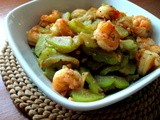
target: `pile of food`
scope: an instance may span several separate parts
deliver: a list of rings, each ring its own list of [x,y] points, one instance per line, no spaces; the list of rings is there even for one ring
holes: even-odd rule
[[[44,72],[45,76],[52,81],[53,89],[70,100],[81,102],[87,102],[99,100],[107,96],[108,95],[128,87],[131,83],[147,74],[151,71],[160,66],[160,46],[156,44],[151,37],[152,31],[152,26],[150,20],[144,16],[140,15],[134,16],[128,16],[123,12],[116,9],[112,6],[107,4],[103,4],[98,8],[91,8],[87,10],[83,9],[76,9],[71,12],[61,12],[57,10],[53,10],[51,14],[47,15],[41,15],[39,23],[29,30],[27,32],[29,45],[33,48],[33,51],[37,58],[38,63],[40,67]]]

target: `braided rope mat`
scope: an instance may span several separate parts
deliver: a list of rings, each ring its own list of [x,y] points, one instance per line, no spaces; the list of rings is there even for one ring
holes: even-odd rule
[[[157,119],[160,114],[160,80],[156,80],[149,85],[133,95],[124,100],[120,101],[120,102],[104,108],[98,110],[83,112],[78,112],[67,109],[56,103],[45,96],[29,79],[17,61],[12,52],[10,46],[9,48],[8,43],[6,43],[6,45],[3,50],[2,53],[3,53],[0,57],[0,69],[4,83],[5,83],[6,87],[10,94],[11,99],[12,99],[16,107],[26,115],[30,119],[37,120],[41,119],[58,120],[86,120],[84,119],[91,120],[117,120],[115,119],[122,120],[153,120]]]

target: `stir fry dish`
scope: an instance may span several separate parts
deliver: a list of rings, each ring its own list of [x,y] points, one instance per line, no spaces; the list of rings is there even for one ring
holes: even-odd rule
[[[38,24],[29,30],[27,31],[28,43],[31,47],[37,59],[38,64],[43,71],[45,76],[52,82],[53,89],[66,98],[78,102],[90,102],[99,100],[127,87],[134,82],[155,69],[160,66],[160,46],[156,44],[151,37],[152,31],[152,26],[151,22],[147,17],[140,15],[129,16],[125,13],[116,9],[112,6],[107,4],[103,4],[98,8],[92,7],[88,9],[76,9],[73,11],[62,12],[54,9],[50,14],[41,16]]]

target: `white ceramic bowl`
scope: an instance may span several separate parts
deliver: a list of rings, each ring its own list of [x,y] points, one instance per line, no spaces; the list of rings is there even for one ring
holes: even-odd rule
[[[98,7],[103,3],[107,2],[107,3],[112,5],[117,9],[119,10],[127,13],[127,15],[143,15],[147,17],[151,20],[153,27],[153,37],[155,41],[159,44],[160,42],[160,28],[159,19],[154,16],[148,12],[134,4],[126,0],[78,0],[80,1],[72,0],[35,0],[22,5],[16,8],[9,13],[6,18],[6,31],[8,38],[9,44],[11,47],[16,57],[23,68],[27,74],[31,79],[38,87],[41,90],[51,99],[56,102],[69,109],[80,111],[85,111],[92,110],[104,107],[110,105],[119,101],[131,95],[144,87],[156,79],[160,74],[160,68],[159,68],[132,84],[127,88],[118,92],[108,96],[101,100],[93,102],[83,103],[70,101],[59,94],[51,87],[51,83],[43,74],[37,63],[37,62],[27,42],[27,40],[26,31],[38,23],[40,16],[44,14],[49,13],[52,11],[50,10],[56,9],[60,11],[71,11],[77,8],[88,8],[92,6],[97,7]]]

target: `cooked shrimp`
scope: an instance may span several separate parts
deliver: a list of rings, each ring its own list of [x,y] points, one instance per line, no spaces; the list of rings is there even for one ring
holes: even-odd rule
[[[59,11],[55,10],[54,9],[50,15],[42,15],[40,19],[40,25],[44,27],[50,24],[55,22],[55,21],[61,17],[61,13]]]
[[[99,7],[96,13],[96,16],[100,18],[105,18],[103,19],[109,20],[116,19],[119,15],[121,13],[112,6],[110,5],[101,5],[103,6]]]
[[[140,49],[143,49],[148,50],[152,52],[154,52],[158,54],[160,54],[160,45],[157,45],[153,39],[149,38],[142,38],[138,37],[136,41]]]
[[[143,38],[137,37],[136,41],[140,49],[149,49],[150,47],[151,46],[156,45],[156,44],[153,39],[149,38]]]
[[[155,67],[159,67],[160,65],[160,56],[159,56],[155,58],[154,63]]]
[[[108,22],[103,21],[99,23],[97,28],[94,32],[93,35],[94,33],[94,38],[96,39],[97,43],[99,46],[100,47],[105,50],[108,51],[112,51],[117,49],[120,43],[120,36],[116,30],[114,25],[110,22],[112,21],[106,21]]]
[[[139,16],[141,15],[137,16],[133,16],[132,21],[133,21],[132,32],[135,36],[143,37],[147,37],[150,36],[152,26],[150,20],[147,18],[143,16]]]
[[[42,28],[38,25],[35,26],[27,32],[28,37],[28,41],[29,45],[31,45],[35,46],[39,37],[40,34],[39,29],[40,29]]]
[[[160,55],[160,45],[152,45],[154,46],[150,46],[149,50],[156,53]]]
[[[56,91],[64,96],[68,94],[67,93],[71,90],[78,89],[82,87],[83,87],[84,81],[83,82],[82,77],[79,72],[70,68],[67,68],[66,66],[64,67],[55,73],[55,76],[54,74],[52,85]]]
[[[72,36],[73,38],[74,34],[73,31],[70,29],[68,25],[66,20],[61,18],[62,19],[57,19],[55,23],[55,24],[52,25],[50,29],[53,35],[60,36]]]
[[[149,51],[150,50],[143,50],[145,51],[141,51],[140,54],[141,54],[139,58],[138,65],[138,72],[140,75],[144,75],[152,68],[158,65],[159,63],[159,61],[155,61],[158,56],[159,58],[159,55],[157,53]]]

